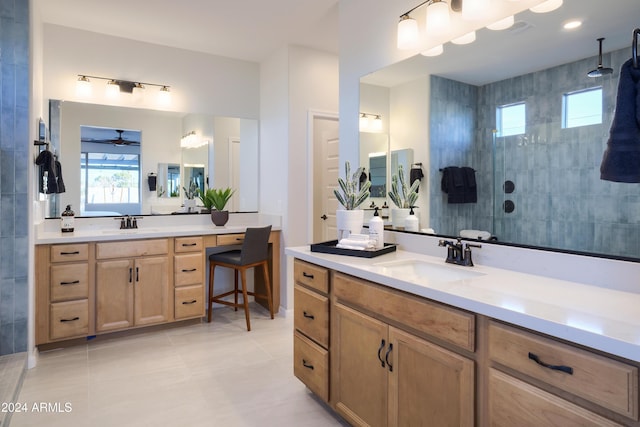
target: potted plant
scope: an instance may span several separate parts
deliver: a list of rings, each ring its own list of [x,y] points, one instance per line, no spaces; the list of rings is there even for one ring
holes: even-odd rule
[[[415,180],[409,187],[407,184],[402,165],[398,165],[398,173],[392,176],[392,183],[391,190],[388,194],[391,200],[398,208],[392,208],[391,212],[392,224],[394,228],[404,227],[404,223],[406,218],[409,214],[411,208],[415,208],[415,203],[418,198],[418,189],[420,182],[419,180]]]
[[[199,189],[195,181],[191,181],[189,185],[188,189],[184,187],[183,188],[185,195],[184,206],[191,212],[196,206],[196,202],[195,198],[198,194]]]
[[[229,212],[224,208],[235,191],[228,187],[224,189],[208,188],[204,193],[198,189],[198,195],[203,204],[206,209],[210,210],[212,222],[217,226],[223,226],[227,223],[229,216]]]
[[[364,211],[357,208],[369,197],[371,182],[367,179],[363,182],[360,181],[364,168],[360,166],[352,176],[350,164],[347,160],[345,163],[345,179],[338,177],[339,188],[333,190],[338,201],[344,208],[336,210],[336,224],[338,232],[338,240],[353,233],[360,233],[362,229],[364,217]]]

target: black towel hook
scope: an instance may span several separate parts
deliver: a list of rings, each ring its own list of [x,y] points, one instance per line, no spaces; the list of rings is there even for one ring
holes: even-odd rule
[[[632,50],[633,64],[634,68],[638,69],[638,58],[637,53],[638,41],[640,37],[640,28],[636,28],[633,32],[632,45]]]

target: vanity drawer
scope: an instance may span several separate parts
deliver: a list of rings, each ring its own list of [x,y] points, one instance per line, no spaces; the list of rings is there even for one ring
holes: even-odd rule
[[[100,243],[96,243],[96,259],[123,258],[152,255],[168,254],[168,239],[151,239],[149,240],[119,241]]]
[[[317,290],[324,293],[329,293],[329,273],[328,269],[297,259],[294,260],[294,281]]]
[[[337,300],[351,306],[361,307],[371,313],[375,317],[381,317],[386,321],[397,325],[411,331],[418,331],[470,351],[475,351],[475,315],[449,306],[411,295],[380,285],[340,273],[334,273],[333,282],[334,294]]]
[[[88,335],[88,299],[82,299],[84,300],[54,303],[50,305],[50,339],[54,340]]]
[[[55,263],[57,262],[80,261],[84,261],[88,260],[88,243],[82,243],[80,244],[71,244],[51,245],[51,262]]]
[[[89,268],[87,263],[78,263],[76,264],[63,264],[51,266],[50,290],[50,301],[53,302],[76,299],[87,298],[88,294]]]
[[[328,351],[314,343],[296,331],[294,334],[294,375],[302,381],[309,389],[326,402],[329,400],[329,358]]]
[[[197,284],[202,285],[204,281],[204,276],[203,257],[202,253],[198,252],[199,253],[176,255],[174,257],[174,271],[175,277],[174,286],[194,285]]]
[[[243,243],[245,235],[244,233],[239,233],[235,234],[222,234],[217,236],[217,246],[234,245],[238,245]]]
[[[199,236],[192,237],[185,237],[175,238],[174,245],[174,249],[175,253],[194,252],[203,250],[203,238]]]
[[[294,289],[294,324],[295,328],[324,347],[328,349],[329,341],[329,298],[295,284]]]
[[[562,343],[491,321],[489,328],[489,357],[493,361],[597,404],[610,410],[636,420],[638,419],[638,369],[633,366]],[[571,368],[572,373],[551,369],[535,362],[532,358],[537,358],[540,363]]]
[[[195,286],[188,286],[175,289],[175,319],[177,320],[196,317],[201,317],[205,315],[204,304],[204,286],[200,285]]]

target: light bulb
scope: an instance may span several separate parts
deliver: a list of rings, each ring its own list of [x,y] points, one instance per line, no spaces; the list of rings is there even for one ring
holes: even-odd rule
[[[167,106],[170,105],[171,101],[171,94],[168,86],[162,86],[158,93],[158,103],[163,106]]]
[[[417,45],[419,37],[418,26],[417,21],[411,18],[407,15],[403,15],[400,20],[398,24],[397,35],[397,48],[403,50],[407,50],[415,48]]]
[[[374,131],[381,131],[382,129],[382,120],[380,116],[381,115],[376,115],[373,121],[373,125],[372,127]]]
[[[487,28],[491,30],[503,30],[509,28],[514,24],[515,20],[513,15],[512,15],[505,18],[495,22],[489,25],[487,25]]]
[[[429,57],[433,56],[437,56],[443,53],[443,45],[438,45],[436,46],[420,53],[424,56],[429,56]]]
[[[120,91],[119,85],[113,80],[109,80],[111,81],[108,81],[106,86],[105,93],[108,98],[116,98],[118,95]]]
[[[451,42],[455,44],[462,45],[468,44],[474,42],[476,39],[476,34],[475,30],[457,38],[451,40]]]
[[[369,124],[369,119],[367,115],[363,113],[360,115],[359,124],[359,129],[360,131],[364,131],[368,130]]]
[[[449,29],[450,23],[449,7],[447,3],[443,1],[436,1],[427,6],[426,19],[426,30],[431,33],[438,33],[443,32]]]
[[[80,76],[76,82],[76,93],[78,97],[86,98],[90,96],[92,92],[91,82],[89,80],[86,76]]]
[[[536,6],[530,8],[531,11],[535,13],[545,13],[550,12],[557,9],[558,8],[563,5],[563,0],[548,0]]]

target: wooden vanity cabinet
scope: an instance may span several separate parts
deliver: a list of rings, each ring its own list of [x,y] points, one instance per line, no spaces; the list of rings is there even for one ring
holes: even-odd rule
[[[416,327],[430,331],[435,341],[464,343],[462,349],[474,349],[474,315],[409,295],[340,273],[332,272],[333,297],[331,335],[331,402],[336,411],[354,426],[448,425],[457,426],[473,426],[475,421],[474,413],[475,363],[471,358],[429,340],[430,336],[416,331]],[[405,323],[416,316],[424,318],[422,323]]]
[[[168,238],[125,242],[96,243],[96,332],[103,332],[160,323],[169,321],[169,287]]]
[[[199,236],[187,237],[175,238],[174,243],[174,319],[179,320],[191,318],[202,317],[205,315],[205,290],[204,286],[205,270],[205,259],[203,238]]]
[[[325,402],[329,402],[329,300],[328,295],[330,287],[328,270],[300,260],[294,260],[294,267],[294,375]]]

